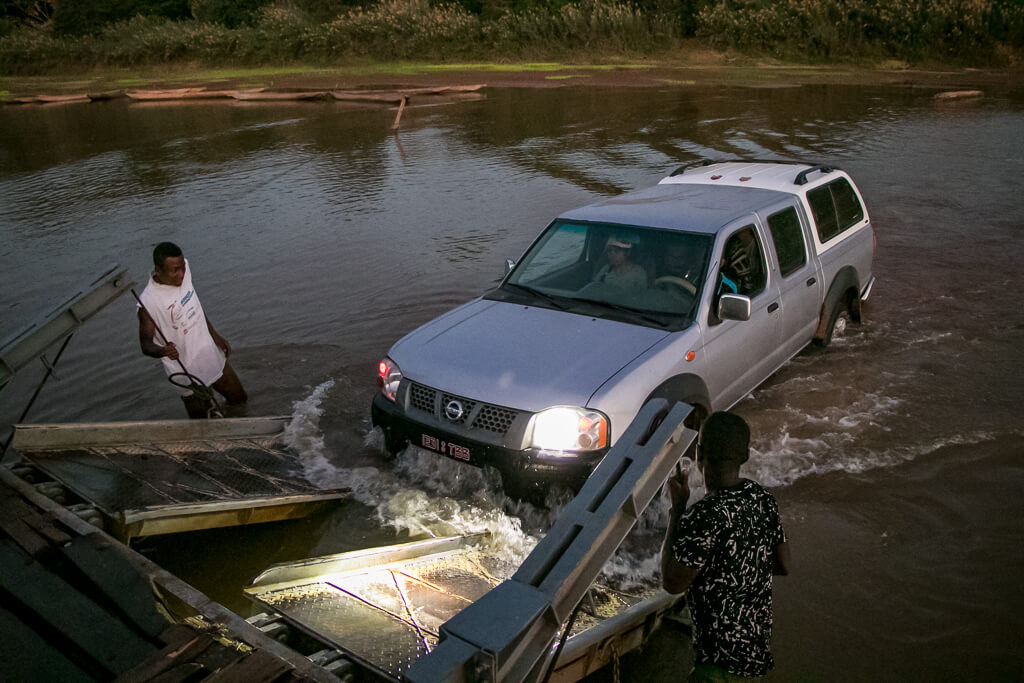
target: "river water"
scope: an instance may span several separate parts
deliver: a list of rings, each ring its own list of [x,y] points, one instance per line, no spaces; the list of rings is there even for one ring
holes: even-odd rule
[[[143,540],[138,549],[243,615],[253,611],[240,589],[266,565],[423,535],[490,529],[497,552],[521,558],[549,524],[561,500],[537,507],[508,500],[484,473],[411,451],[392,461],[382,456],[368,420],[377,360],[400,335],[490,287],[552,217],[571,207],[656,182],[678,164],[702,158],[804,158],[838,164],[859,181],[877,232],[876,286],[862,326],[853,326],[824,353],[804,352],[734,408],[752,424],[754,455],[744,471],[777,495],[793,552],[794,572],[776,582],[775,670],[770,680],[1021,680],[1024,675],[1024,305],[1024,91],[1007,87],[973,100],[937,102],[934,90],[895,86],[713,87],[667,85],[661,88],[488,89],[481,98],[405,110],[400,133],[392,134],[393,110],[318,103],[145,105],[122,102],[0,109],[0,337],[5,337],[117,262],[144,284],[154,243],[169,239],[183,246],[209,318],[233,344],[232,361],[251,396],[251,414],[294,414],[292,440],[317,482],[349,489],[352,495],[334,512],[295,522]],[[28,421],[97,421],[184,417],[183,409],[155,362],[138,352],[134,305],[126,296],[95,316],[74,338]],[[664,504],[659,501],[644,519],[644,534],[606,570],[606,578],[626,586],[653,583]],[[630,680],[679,680],[672,643],[623,669]],[[37,364],[0,392],[0,425],[14,422],[43,371]]]

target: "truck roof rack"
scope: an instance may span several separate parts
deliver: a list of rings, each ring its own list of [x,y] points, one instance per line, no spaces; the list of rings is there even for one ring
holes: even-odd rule
[[[834,165],[792,160],[766,159],[728,159],[716,160],[704,159],[698,162],[682,165],[670,173],[668,177],[674,177],[683,174],[687,169],[698,167],[705,167],[716,164],[725,163],[783,164],[798,165],[809,164],[810,167],[799,172],[794,179],[794,184],[803,185],[807,183],[807,175],[817,171],[826,174],[838,169]]]
[[[803,185],[807,183],[807,175],[818,170],[823,174],[827,174],[837,170],[835,166],[822,164],[816,164],[798,173],[794,181],[795,185]]]

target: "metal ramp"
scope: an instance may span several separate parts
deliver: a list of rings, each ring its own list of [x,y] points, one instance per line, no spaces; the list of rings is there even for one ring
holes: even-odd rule
[[[54,306],[49,313],[0,342],[0,389],[4,386],[20,369],[36,358],[41,356],[48,348],[72,335],[88,319],[131,287],[133,283],[128,280],[126,268],[115,266],[91,282],[76,289],[70,297]]]
[[[311,513],[318,505],[343,497],[341,490],[320,490],[304,478],[297,456],[282,447],[281,438],[289,417],[103,423],[16,425],[12,447],[25,461],[101,511],[106,531],[124,542],[137,537],[297,518]]]
[[[656,399],[648,403],[520,567],[503,564],[488,555],[486,535],[431,539],[402,545],[358,551],[270,567],[245,592],[291,625],[387,679],[428,683],[468,681],[577,681],[643,641],[677,599],[657,588],[640,595],[626,595],[593,582],[697,434],[683,425],[692,407]],[[553,645],[564,635],[564,648]]]
[[[245,592],[256,601],[314,638],[345,653],[350,659],[388,679],[399,680],[416,660],[436,648],[442,625],[512,575],[517,567],[487,555],[487,533],[432,539],[381,548],[374,548],[273,566],[259,575]],[[653,590],[643,595],[630,595],[597,585],[592,586],[569,638],[563,662],[579,659],[578,637],[657,594]],[[658,591],[663,598],[647,605],[653,609],[665,609],[672,601]],[[552,680],[577,680],[578,676],[567,678],[556,674]]]

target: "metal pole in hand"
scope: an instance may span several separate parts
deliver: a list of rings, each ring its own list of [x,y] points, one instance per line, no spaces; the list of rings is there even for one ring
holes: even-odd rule
[[[159,336],[162,343],[166,346],[168,342],[155,320],[149,313],[145,307],[139,296],[132,288],[131,291],[141,309],[142,309],[154,324],[154,328]],[[185,367],[179,357],[176,361],[184,374],[191,380],[192,376]]]

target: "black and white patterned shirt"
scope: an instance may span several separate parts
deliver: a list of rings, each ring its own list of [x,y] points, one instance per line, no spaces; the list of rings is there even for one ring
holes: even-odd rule
[[[672,550],[675,561],[700,571],[687,593],[694,624],[694,646],[696,663],[712,663],[737,675],[754,677],[766,674],[774,666],[770,648],[772,617],[772,574],[774,549],[785,540],[776,502],[772,495],[753,481],[742,479],[739,484],[715,490],[692,506],[681,516]]]

